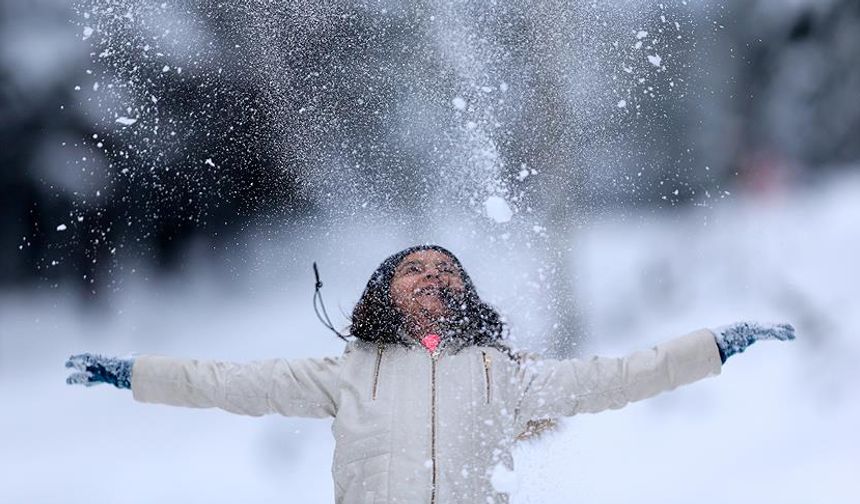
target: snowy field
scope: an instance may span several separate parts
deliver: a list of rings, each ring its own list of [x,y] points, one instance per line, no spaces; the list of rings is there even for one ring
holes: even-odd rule
[[[581,354],[619,355],[701,327],[748,319],[791,322],[798,328],[798,340],[788,344],[763,342],[727,362],[722,375],[617,411],[566,419],[560,431],[520,446],[516,453],[513,503],[852,503],[860,500],[860,370],[860,309],[857,259],[860,255],[860,178],[854,177],[756,199],[735,195],[712,206],[632,217],[610,216],[592,222],[571,239],[577,293],[590,335]],[[346,228],[301,241],[315,246],[260,242],[256,257],[243,266],[201,262],[178,277],[160,279],[141,269],[100,307],[86,308],[72,292],[3,292],[0,299],[0,503],[304,502],[325,503],[333,500],[330,472],[333,445],[329,421],[275,417],[246,418],[215,410],[194,410],[134,403],[128,391],[65,386],[63,362],[70,354],[88,351],[120,355],[132,352],[237,360],[338,354],[343,346],[318,324],[311,309],[312,281],[310,261],[320,260],[329,312],[349,311],[376,263],[411,240],[408,232],[375,238],[365,229]],[[544,329],[524,313],[535,300],[516,296],[523,276],[506,276],[518,257],[528,260],[528,249],[515,250],[496,261],[483,239],[440,230],[427,237],[459,252],[483,295],[511,317],[513,333],[540,334]]]

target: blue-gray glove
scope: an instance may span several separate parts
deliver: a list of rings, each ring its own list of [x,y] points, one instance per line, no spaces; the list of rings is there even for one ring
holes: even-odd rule
[[[711,329],[716,337],[716,342],[719,348],[721,359],[723,363],[732,355],[743,352],[750,344],[760,340],[772,339],[786,341],[795,339],[795,328],[789,324],[762,324],[754,322],[739,322]]]
[[[85,353],[71,356],[64,365],[68,368],[73,368],[79,371],[70,375],[66,380],[66,384],[79,384],[87,386],[91,386],[103,383],[109,383],[120,389],[131,389],[131,374],[134,358],[125,359]]]

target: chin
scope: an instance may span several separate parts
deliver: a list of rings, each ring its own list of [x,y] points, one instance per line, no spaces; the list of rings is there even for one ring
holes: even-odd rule
[[[421,310],[428,316],[435,318],[442,318],[448,316],[448,310],[446,306],[435,303],[430,304],[421,304]]]

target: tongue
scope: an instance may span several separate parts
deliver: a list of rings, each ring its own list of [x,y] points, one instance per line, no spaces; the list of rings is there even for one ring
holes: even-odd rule
[[[435,351],[441,339],[440,336],[434,333],[428,334],[420,340],[421,344],[431,352]]]

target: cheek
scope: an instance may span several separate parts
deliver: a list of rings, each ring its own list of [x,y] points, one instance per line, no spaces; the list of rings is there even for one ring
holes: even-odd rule
[[[463,281],[459,278],[455,278],[450,281],[449,286],[450,287],[457,290],[461,292],[464,291],[465,287]]]
[[[393,304],[397,309],[401,310],[411,302],[410,289],[404,282],[393,282],[390,288],[390,294]]]

